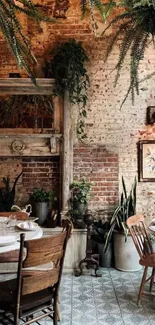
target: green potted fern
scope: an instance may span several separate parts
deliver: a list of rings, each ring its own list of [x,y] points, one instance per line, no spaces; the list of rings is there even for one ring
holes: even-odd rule
[[[126,224],[126,220],[132,215],[136,214],[136,190],[137,184],[136,177],[128,194],[123,176],[122,178],[122,188],[123,188],[119,202],[116,208],[110,221],[110,228],[108,232],[105,244],[105,250],[107,249],[108,245],[113,235],[114,251],[115,267],[123,271],[131,271],[138,270],[140,267],[139,262],[139,258],[132,239],[128,231]]]

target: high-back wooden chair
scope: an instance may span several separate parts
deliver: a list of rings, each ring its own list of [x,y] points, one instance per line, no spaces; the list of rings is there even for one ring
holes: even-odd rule
[[[62,233],[56,235],[34,240],[24,241],[24,234],[21,234],[21,240],[19,258],[17,278],[12,280],[6,281],[0,284],[0,310],[4,310],[0,314],[2,318],[2,324],[4,324],[3,319],[10,319],[9,312],[11,312],[13,317],[13,324],[10,320],[10,324],[16,325],[20,325],[20,320],[24,320],[26,325],[36,322],[46,316],[53,318],[53,325],[57,324],[58,313],[57,309],[58,299],[58,295],[64,260],[67,242],[70,236],[71,226],[69,222],[67,222]],[[24,257],[26,250],[26,258]]]
[[[154,281],[155,269],[155,253],[153,253],[152,246],[146,227],[144,221],[144,216],[142,215],[136,215],[129,217],[126,222],[128,229],[129,229],[136,248],[140,257],[139,264],[143,266],[144,266],[144,270],[138,296],[138,304],[140,300],[142,295],[144,294],[148,295],[155,296],[155,294],[152,293],[152,289]],[[149,292],[143,290],[146,282],[149,282]],[[152,271],[151,276],[147,277],[147,275],[148,267],[152,267]]]

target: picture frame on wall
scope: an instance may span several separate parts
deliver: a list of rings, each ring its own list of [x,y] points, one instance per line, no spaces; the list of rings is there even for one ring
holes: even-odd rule
[[[155,140],[142,140],[144,141],[139,141],[138,146],[138,178],[140,182],[155,182]]]
[[[147,106],[146,117],[146,124],[154,124],[155,122],[155,106],[149,106],[148,108]]]

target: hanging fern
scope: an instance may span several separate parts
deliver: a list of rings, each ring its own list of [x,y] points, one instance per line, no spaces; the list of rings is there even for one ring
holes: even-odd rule
[[[126,57],[129,52],[130,56],[130,81],[128,89],[125,97],[122,104],[123,105],[129,94],[131,91],[132,101],[134,103],[135,93],[139,95],[139,83],[142,81],[139,81],[139,66],[140,62],[144,57],[144,53],[150,36],[152,36],[152,40],[154,40],[155,30],[155,0],[124,0],[117,2],[109,0],[105,7],[105,17],[110,16],[111,12],[114,7],[118,7],[122,8],[123,12],[111,20],[104,32],[112,26],[115,25],[115,31],[112,39],[107,49],[106,58],[105,60],[107,60],[120,36],[121,34],[121,40],[120,51],[118,61],[115,67],[116,71],[115,83],[113,84],[116,86],[121,73],[122,68]],[[155,73],[154,71],[143,80],[151,78]],[[109,13],[107,10],[109,4]]]
[[[25,69],[30,77],[35,83],[35,78],[31,69],[32,64],[36,62],[36,60],[31,50],[28,40],[25,36],[23,32],[23,28],[18,17],[18,13],[24,13],[32,19],[36,20],[38,23],[42,21],[52,21],[52,20],[44,16],[36,7],[31,0],[20,0],[16,1],[12,0],[0,0],[0,28],[5,38],[10,49],[16,60],[19,67]]]

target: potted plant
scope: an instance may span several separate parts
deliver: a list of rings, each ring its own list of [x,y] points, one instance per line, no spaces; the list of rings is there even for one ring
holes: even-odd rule
[[[43,225],[47,218],[51,208],[52,200],[54,199],[54,195],[53,191],[48,191],[41,187],[42,188],[37,188],[35,187],[30,195],[30,200],[32,203],[32,211],[34,214],[34,216],[38,218],[38,223],[39,225]]]
[[[74,226],[78,228],[84,228],[85,226],[83,219],[84,214],[85,214],[88,207],[88,202],[90,197],[91,185],[92,184],[88,183],[85,179],[80,180],[82,181],[73,181],[73,182],[70,186],[71,196],[69,202],[70,210],[69,208],[69,213],[73,222]]]
[[[114,250],[115,268],[125,271],[131,271],[140,269],[139,260],[138,254],[135,248],[135,246],[126,226],[126,220],[132,215],[136,214],[136,190],[137,184],[136,177],[128,194],[123,176],[122,179],[122,187],[123,189],[118,206],[116,208],[110,221],[110,228],[108,232],[105,244],[105,250],[106,250],[113,234],[114,246]]]
[[[16,178],[11,189],[10,184],[10,178],[8,177],[3,177],[2,183],[3,182],[5,187],[0,189],[0,212],[10,212],[11,210],[12,205],[14,205],[16,184],[17,184],[18,180],[22,174],[22,171]]]
[[[101,219],[97,221],[95,220],[93,224],[93,228],[92,235],[91,237],[93,242],[97,244],[97,252],[99,253],[100,259],[100,266],[103,267],[111,267],[112,265],[112,241],[111,239],[106,250],[105,252],[105,244],[108,232],[110,228],[110,219],[109,221],[105,221]]]
[[[88,97],[87,96],[87,91],[89,84],[89,79],[86,68],[84,67],[84,63],[88,61],[88,57],[83,47],[81,42],[78,42],[74,39],[70,39],[66,42],[58,45],[54,52],[53,58],[45,63],[45,67],[43,69],[46,77],[55,79],[54,91],[54,95],[58,95],[62,96],[65,92],[69,92],[68,93],[69,100],[71,104],[77,104],[78,109],[79,113],[77,127],[77,133],[83,140],[86,135],[84,131],[84,118],[87,117],[87,113],[86,106]]]

